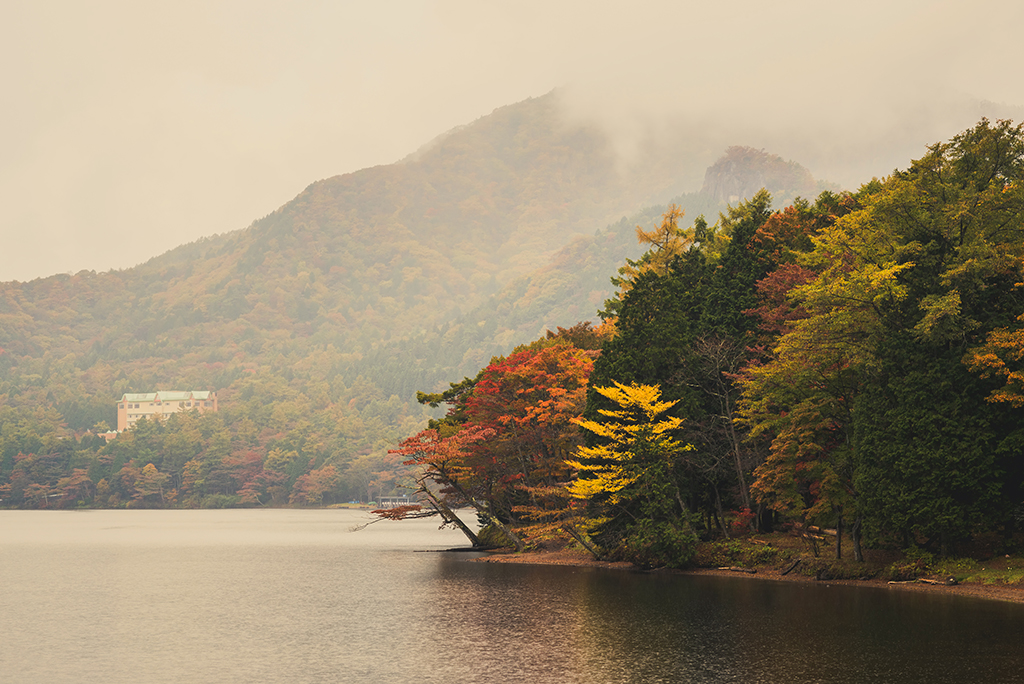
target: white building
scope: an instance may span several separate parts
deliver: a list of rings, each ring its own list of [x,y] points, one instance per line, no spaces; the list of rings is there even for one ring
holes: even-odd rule
[[[216,393],[211,391],[159,391],[151,393],[126,393],[118,403],[117,429],[118,433],[130,427],[141,417],[160,418],[179,411],[197,410],[201,412],[218,410]]]

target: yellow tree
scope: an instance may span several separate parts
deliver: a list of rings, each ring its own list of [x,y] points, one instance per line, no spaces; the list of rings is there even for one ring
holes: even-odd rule
[[[637,277],[642,273],[651,271],[663,276],[668,274],[673,261],[695,246],[705,248],[716,240],[714,230],[709,230],[703,216],[698,217],[693,227],[687,230],[680,228],[678,224],[686,212],[680,207],[672,203],[662,216],[660,225],[654,229],[649,231],[637,226],[636,230],[638,244],[650,246],[649,250],[638,260],[626,259],[626,265],[618,269],[619,277],[612,277],[612,283],[620,288],[617,297],[619,301],[631,289]]]
[[[629,385],[614,382],[614,386],[593,388],[619,408],[599,410],[605,421],[578,419],[577,424],[597,437],[597,445],[579,447],[576,459],[566,461],[578,474],[566,489],[573,498],[587,502],[590,515],[604,540],[618,546],[610,553],[643,566],[665,565],[674,566],[684,565],[692,559],[697,540],[679,484],[681,456],[694,447],[675,438],[683,420],[665,414],[677,403],[661,401],[660,387],[633,383]]]

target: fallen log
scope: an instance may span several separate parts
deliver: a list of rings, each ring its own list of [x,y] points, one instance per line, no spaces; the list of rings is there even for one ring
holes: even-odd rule
[[[939,580],[920,578],[917,580],[920,582],[932,585],[945,586],[954,586],[958,584],[958,582],[955,577],[949,577],[944,579]]]
[[[720,567],[717,569],[722,570],[736,572],[740,572],[750,574],[756,574],[757,570],[753,568],[746,568],[735,566],[728,566],[724,567]]]
[[[801,559],[796,559],[791,563],[781,572],[781,576],[786,576],[799,565]]]

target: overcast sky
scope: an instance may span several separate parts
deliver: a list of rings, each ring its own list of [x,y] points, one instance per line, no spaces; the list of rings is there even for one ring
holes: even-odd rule
[[[0,280],[26,280],[56,273],[129,267],[200,236],[240,229],[280,206],[315,180],[397,160],[444,131],[505,105],[562,87],[572,116],[593,118],[613,130],[624,154],[640,138],[682,117],[850,132],[851,140],[891,127],[909,110],[944,107],[951,97],[968,96],[1023,106],[1024,9],[1018,0],[928,2],[907,0],[651,2],[544,1],[495,3],[463,1],[343,2],[178,0],[174,2],[39,0],[6,4],[0,24]]]

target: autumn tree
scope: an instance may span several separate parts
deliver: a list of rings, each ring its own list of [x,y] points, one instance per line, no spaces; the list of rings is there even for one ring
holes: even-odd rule
[[[136,473],[131,473],[134,478],[132,485],[133,489],[132,498],[133,502],[140,506],[151,505],[162,505],[164,501],[164,487],[169,477],[167,474],[160,472],[153,463],[149,463]]]
[[[614,382],[656,385],[673,404],[673,415],[685,419],[686,438],[696,449],[688,459],[687,498],[723,528],[723,491],[732,508],[754,508],[749,492],[749,476],[762,457],[756,445],[746,442],[733,421],[740,393],[736,381],[737,372],[758,354],[757,323],[747,312],[759,304],[755,284],[776,266],[779,258],[792,242],[807,238],[792,222],[778,222],[774,231],[767,228],[772,215],[770,194],[761,190],[750,199],[724,211],[714,229],[695,225],[693,240],[664,260],[652,252],[648,260],[664,267],[643,269],[635,276],[619,307],[615,336],[604,346],[591,380],[592,387],[609,386]],[[593,388],[588,398],[587,417],[593,419],[608,402]]]
[[[614,383],[611,387],[594,388],[616,407],[599,410],[602,420],[578,420],[579,425],[597,437],[598,444],[579,447],[576,457],[566,462],[578,473],[567,489],[571,497],[588,503],[592,517],[600,523],[600,537],[604,544],[617,546],[613,553],[642,566],[665,565],[673,567],[684,565],[692,559],[697,539],[679,481],[684,471],[679,462],[681,454],[694,448],[676,439],[683,420],[666,414],[676,402],[663,402],[659,388],[647,385]]]
[[[513,547],[522,548],[526,539],[556,532],[569,501],[563,491],[570,472],[564,462],[581,442],[579,428],[572,422],[582,413],[596,349],[608,333],[609,325],[596,328],[585,322],[568,328],[559,328],[530,344],[517,348],[509,356],[494,358],[475,378],[452,384],[444,393],[418,395],[421,402],[436,406],[448,404],[447,416],[431,421],[428,429],[406,440],[392,453],[407,457],[405,463],[422,468],[415,490],[429,510],[414,510],[399,516],[437,514],[455,526],[464,527],[448,509],[468,504]],[[476,535],[463,530],[477,544]]]
[[[491,439],[474,443],[469,461],[477,470],[478,478],[488,483],[490,503],[496,513],[510,521],[515,520],[515,506],[530,503],[529,488],[541,485],[549,486],[567,479],[565,460],[580,442],[580,434],[572,421],[581,414],[585,403],[587,382],[593,366],[592,356],[569,344],[557,344],[537,349],[525,349],[493,362],[483,371],[466,403],[465,413],[468,423],[494,431]]]
[[[63,495],[63,501],[68,504],[82,502],[89,500],[96,493],[96,485],[89,477],[86,469],[80,468],[75,468],[69,476],[60,479],[57,483],[57,487]]]
[[[522,549],[522,542],[490,509],[485,497],[486,489],[476,477],[473,468],[466,464],[469,446],[492,435],[493,431],[475,426],[468,426],[444,437],[437,429],[429,428],[404,440],[391,453],[406,457],[405,463],[420,468],[412,496],[423,503],[417,504],[394,511],[384,510],[375,512],[382,518],[395,519],[440,516],[444,524],[460,529],[475,547],[481,545],[478,536],[456,513],[455,508],[470,505],[477,514],[501,530],[512,546]]]
[[[322,505],[325,496],[337,486],[339,476],[336,467],[332,465],[327,465],[314,469],[298,478],[288,501],[293,504],[310,505]]]
[[[650,272],[662,276],[668,275],[675,261],[694,248],[707,253],[719,246],[715,228],[709,228],[703,216],[699,216],[692,227],[687,230],[680,227],[678,222],[684,217],[685,211],[676,204],[670,204],[657,227],[648,231],[637,225],[635,229],[638,244],[650,247],[638,260],[626,259],[626,263],[618,269],[618,276],[612,277],[611,281],[618,289],[614,298],[606,301],[603,317],[614,318],[620,312],[624,297],[630,291],[641,274]]]
[[[783,501],[794,497],[783,492],[784,472],[795,470],[801,458],[818,465],[842,466],[821,471],[820,488],[832,481],[837,503],[845,489],[876,535],[894,535],[905,543],[924,543],[943,551],[1006,516],[1010,497],[1017,497],[1020,470],[1011,456],[1019,431],[1007,410],[983,403],[993,386],[971,374],[963,359],[985,374],[985,339],[990,343],[1023,311],[1018,289],[1024,232],[1022,222],[1024,143],[1019,125],[986,122],[930,150],[907,170],[864,186],[856,198],[856,208],[813,236],[813,248],[800,263],[816,275],[791,291],[791,300],[805,312],[782,338],[773,360],[754,375],[749,415],[760,414],[766,423],[776,422],[776,434],[783,440],[772,482],[763,478],[758,487]],[[786,450],[797,460],[784,468]]]

